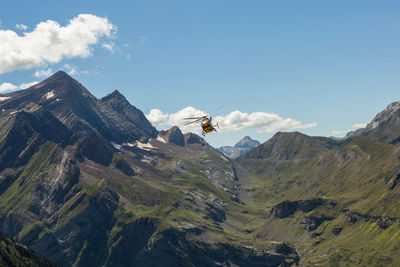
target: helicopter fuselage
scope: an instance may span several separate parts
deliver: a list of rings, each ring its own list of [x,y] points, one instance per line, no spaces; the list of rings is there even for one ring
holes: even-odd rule
[[[203,132],[202,134],[205,135],[207,133],[209,133],[213,131],[216,131],[211,122],[211,118],[203,118],[201,122],[201,125]]]

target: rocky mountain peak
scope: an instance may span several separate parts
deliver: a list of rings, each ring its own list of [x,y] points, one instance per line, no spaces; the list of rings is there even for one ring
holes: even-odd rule
[[[372,136],[377,138],[385,142],[394,143],[398,143],[400,140],[400,102],[393,102],[386,107],[382,112],[378,113],[372,121],[364,128],[362,128],[348,134],[348,136]]]
[[[164,131],[160,131],[159,134],[162,137],[169,143],[173,143],[180,146],[184,146],[185,144],[184,136],[183,135],[181,131],[178,126],[174,126],[169,129],[170,130]]]
[[[7,101],[0,102],[2,109],[13,111],[14,110],[19,110],[24,108],[28,105],[32,103],[43,106],[51,111],[58,109],[63,106],[69,106],[70,108],[79,110],[84,106],[91,105],[87,102],[96,102],[96,98],[81,84],[66,73],[62,71],[59,71],[41,82],[24,90],[21,90],[7,94],[3,96]]]
[[[65,72],[60,70],[61,71],[59,71],[55,73],[46,80],[66,79],[73,79],[70,75]]]
[[[129,102],[118,90],[114,90],[113,92],[104,97],[97,101],[97,106],[103,114],[113,119],[116,124],[116,127],[121,130],[125,130],[130,133],[129,135],[124,137],[127,140],[137,140],[143,137],[157,137],[157,131],[146,118],[143,112],[132,105]],[[122,138],[115,139],[115,137],[113,141],[117,141]]]
[[[260,144],[260,142],[256,140],[251,139],[249,136],[245,136],[245,137],[241,139],[238,143],[236,143],[234,147],[239,148],[246,148],[251,149],[255,147]]]
[[[221,152],[226,156],[231,158],[235,158],[244,153],[254,148],[259,145],[261,143],[257,141],[252,139],[248,136],[246,136],[243,138],[232,147],[233,146],[225,146],[217,149]]]
[[[392,118],[393,116],[397,117],[399,116],[398,112],[400,108],[400,102],[394,102],[392,103],[386,107],[386,109],[376,115],[376,116],[365,128],[366,131],[371,130],[378,127],[380,125],[381,125]]]
[[[21,110],[34,103],[46,109],[79,137],[84,137],[95,133],[107,140],[119,143],[130,142],[144,138],[157,136],[157,131],[146,118],[143,112],[131,105],[121,93],[116,90],[105,97],[99,100],[95,97],[80,83],[63,71],[59,71],[50,77],[36,85],[27,89],[2,96],[3,101],[0,102],[0,110],[4,110],[4,113],[9,113]]]
[[[113,92],[107,95],[100,100],[103,101],[108,101],[112,100],[119,101],[123,101],[123,102],[127,101],[125,97],[125,96],[122,95],[118,90],[114,90]]]
[[[95,98],[85,87],[72,77],[63,71],[59,71],[35,86],[28,88],[28,92],[30,92],[29,89],[33,89],[39,93],[43,93],[43,91],[51,92],[55,95],[59,95],[60,96],[64,94],[66,98],[74,97],[78,96],[75,94],[77,94],[89,97],[94,100]],[[52,97],[47,97],[50,98]]]

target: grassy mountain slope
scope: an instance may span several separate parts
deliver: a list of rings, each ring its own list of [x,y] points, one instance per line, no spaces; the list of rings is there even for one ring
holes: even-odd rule
[[[239,157],[236,162],[245,168],[253,179],[247,186],[243,187],[253,199],[253,205],[265,208],[265,219],[252,229],[255,235],[268,239],[293,242],[299,250],[303,264],[331,264],[339,266],[345,264],[375,266],[396,266],[400,262],[400,258],[393,253],[400,245],[398,237],[400,233],[400,211],[399,206],[400,196],[399,176],[400,157],[399,146],[382,142],[373,137],[356,137],[340,141],[331,140],[327,138],[311,137],[296,133],[278,133],[270,140],[251,151]],[[307,205],[298,200],[309,200]]]

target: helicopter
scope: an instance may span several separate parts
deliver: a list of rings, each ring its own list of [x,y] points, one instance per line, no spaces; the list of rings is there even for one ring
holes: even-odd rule
[[[210,133],[214,131],[216,132],[218,131],[214,128],[217,127],[219,128],[218,123],[214,125],[212,123],[212,117],[207,115],[200,117],[184,118],[184,120],[195,120],[184,125],[188,125],[196,122],[201,121],[202,133],[203,137],[204,136],[208,133]]]

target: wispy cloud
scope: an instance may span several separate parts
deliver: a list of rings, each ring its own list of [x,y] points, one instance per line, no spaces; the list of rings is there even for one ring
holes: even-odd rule
[[[138,47],[142,47],[145,43],[147,39],[148,38],[144,35],[140,35],[142,36],[139,36],[139,42],[137,44]]]
[[[139,39],[141,43],[146,42],[144,41],[148,38],[144,35],[141,35],[139,38]]]
[[[48,77],[52,75],[53,73],[53,72],[52,68],[47,68],[49,69],[39,70],[35,71],[34,76],[37,77]]]
[[[66,58],[71,58],[78,57],[85,58],[92,55],[93,45],[97,44],[100,40],[113,38],[117,28],[106,18],[99,17],[91,14],[81,14],[70,20],[66,26],[61,26],[57,21],[48,20],[37,24],[33,31],[28,32],[24,32],[22,36],[11,30],[0,30],[0,74],[20,69],[28,69],[42,66],[46,64],[54,64],[59,62]]]
[[[306,124],[291,118],[281,118],[278,114],[262,112],[245,113],[237,110],[225,116],[218,116],[212,119],[214,122],[219,124],[219,131],[224,132],[237,131],[252,128],[260,132],[272,132],[284,130],[290,130],[308,128],[318,125],[315,122]],[[170,127],[175,125],[180,127],[183,132],[199,132],[199,123],[196,123],[185,125],[188,121],[183,119],[189,117],[200,117],[208,114],[203,111],[190,106],[188,106],[177,112],[172,114],[164,113],[160,110],[156,109],[152,109],[146,116],[150,122],[160,128]]]
[[[342,130],[340,131],[333,131],[330,133],[334,136],[342,136],[346,134],[346,133],[350,131],[351,130]]]
[[[17,23],[16,28],[21,30],[26,31],[28,27],[26,25],[22,24],[18,24]]]
[[[63,64],[65,65],[61,68],[64,70],[70,75],[75,75],[79,73],[77,67],[73,65],[69,64]]]
[[[365,128],[367,125],[367,123],[357,123],[352,126],[356,129],[361,128]]]
[[[34,82],[26,83],[22,83],[19,85],[15,85],[11,83],[4,83],[0,84],[0,93],[10,92],[19,90],[24,89],[26,89],[39,83],[36,81],[32,81]]]
[[[341,130],[337,131],[333,131],[330,133],[334,136],[343,136],[349,132],[353,131],[357,129],[366,127],[367,125],[367,123],[355,123],[357,124],[353,124],[353,129]]]
[[[106,43],[102,43],[102,47],[107,50],[113,53],[114,52],[115,44],[114,42],[104,42]]]

